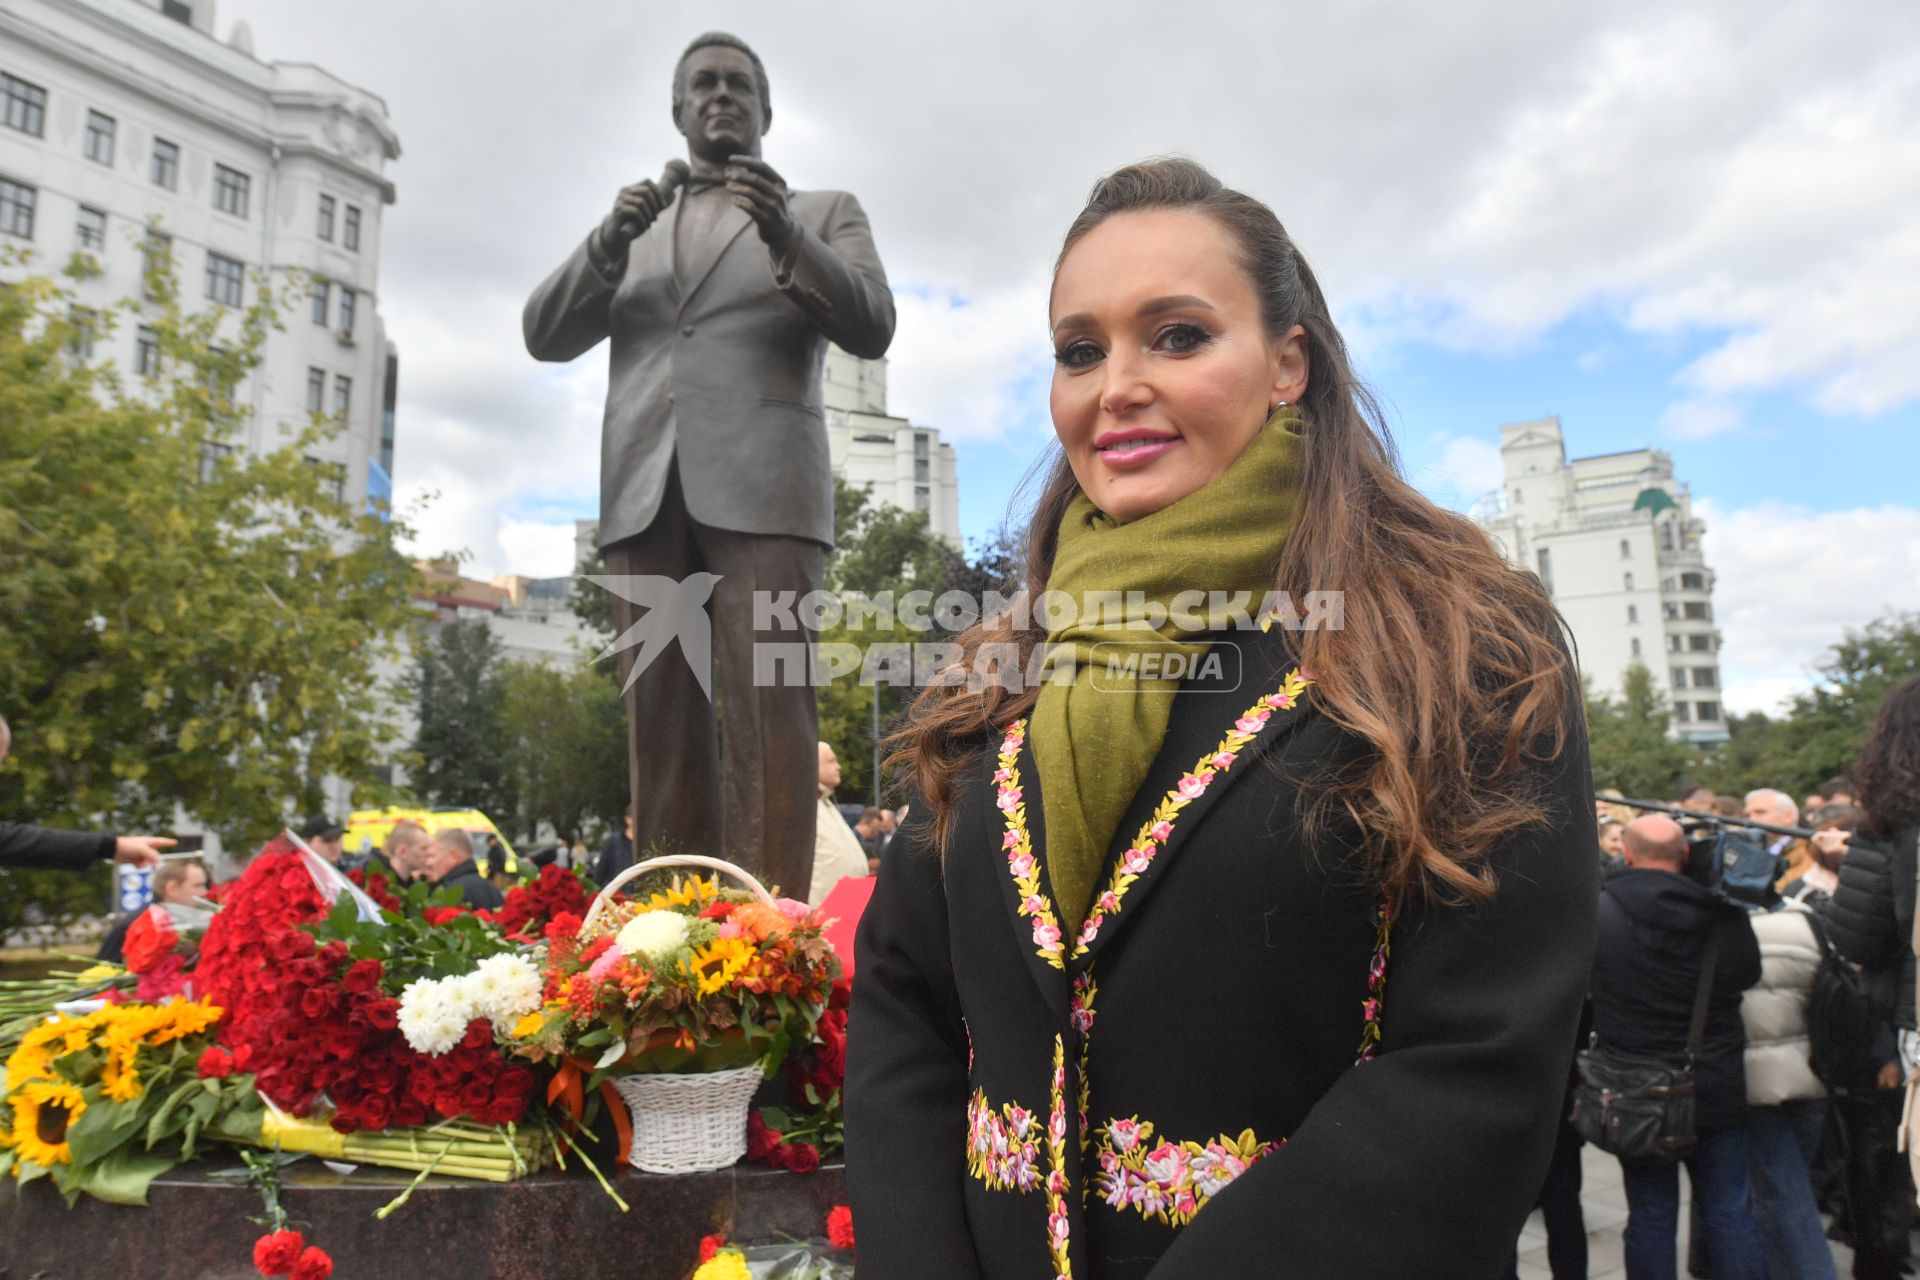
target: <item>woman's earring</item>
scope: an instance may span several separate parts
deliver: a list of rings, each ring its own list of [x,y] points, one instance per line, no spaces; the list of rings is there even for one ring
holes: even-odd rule
[[[1270,408],[1270,414],[1277,411],[1279,408],[1286,407],[1288,402],[1284,400],[1277,400]]]

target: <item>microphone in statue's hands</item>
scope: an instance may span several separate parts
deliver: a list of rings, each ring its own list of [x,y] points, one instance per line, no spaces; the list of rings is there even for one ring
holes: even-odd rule
[[[614,254],[623,253],[629,244],[648,229],[669,204],[691,174],[685,160],[673,159],[667,163],[659,181],[647,180],[624,188],[619,192],[614,206],[602,223],[600,233],[604,248]]]

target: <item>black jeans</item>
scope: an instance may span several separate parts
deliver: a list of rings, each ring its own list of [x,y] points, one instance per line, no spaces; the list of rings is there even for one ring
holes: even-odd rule
[[[1904,1095],[1903,1090],[1861,1090],[1831,1096],[1832,1114],[1839,1122],[1847,1215],[1855,1257],[1854,1280],[1898,1280],[1908,1256],[1913,1190],[1907,1157],[1897,1149],[1896,1137]]]

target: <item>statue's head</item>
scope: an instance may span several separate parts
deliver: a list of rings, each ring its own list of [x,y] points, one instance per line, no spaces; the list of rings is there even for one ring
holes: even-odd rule
[[[724,32],[711,32],[695,38],[682,55],[675,69],[672,104],[675,125],[687,139],[692,156],[721,165],[733,154],[759,154],[761,138],[770,127],[772,118],[769,83],[763,62],[743,40]]]

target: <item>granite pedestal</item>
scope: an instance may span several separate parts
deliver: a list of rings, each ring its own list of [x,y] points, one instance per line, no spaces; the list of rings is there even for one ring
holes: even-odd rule
[[[618,1277],[622,1280],[685,1280],[697,1262],[698,1240],[712,1231],[748,1243],[823,1236],[826,1213],[847,1200],[842,1169],[833,1165],[802,1176],[745,1164],[723,1171],[667,1177],[622,1170],[611,1179],[631,1210],[622,1214],[592,1177],[571,1162],[568,1174],[550,1169],[508,1185],[431,1177],[385,1222],[373,1216],[409,1182],[411,1175],[364,1166],[343,1177],[311,1159],[283,1170],[284,1204],[300,1230],[334,1257],[336,1280],[540,1280]],[[153,1183],[148,1208],[111,1205],[83,1197],[70,1210],[55,1189],[42,1181],[22,1188],[0,1178],[0,1280],[257,1280],[250,1246],[265,1230],[251,1219],[263,1211],[255,1190],[206,1176],[238,1162],[224,1157],[183,1167]]]

